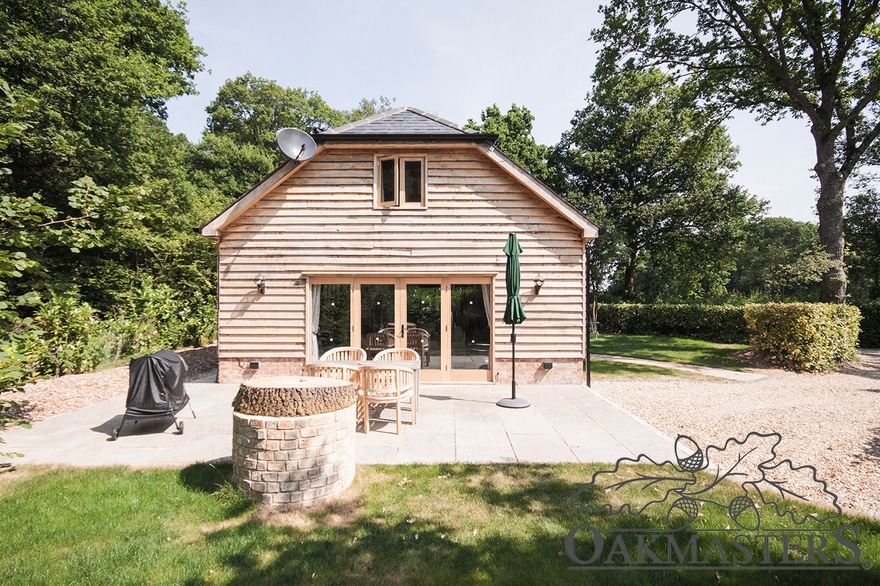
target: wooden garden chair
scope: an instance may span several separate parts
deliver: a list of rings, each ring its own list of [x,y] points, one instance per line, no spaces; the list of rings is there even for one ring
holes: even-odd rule
[[[430,335],[428,331],[421,328],[409,328],[406,333],[407,337],[407,346],[418,353],[422,361],[422,366],[428,366],[430,363]]]
[[[360,367],[360,378],[363,394],[361,398],[363,418],[364,432],[369,434],[370,405],[395,404],[396,426],[397,435],[401,433],[401,402],[410,401],[411,424],[415,425],[416,421],[415,402],[415,375],[412,369],[401,367],[374,365],[364,366]]]
[[[362,417],[361,411],[363,403],[361,398],[362,392],[360,381],[360,373],[358,367],[340,364],[325,364],[313,363],[305,366],[302,373],[306,376],[310,376],[336,379],[352,383],[354,387],[356,395],[356,420],[360,420]]]
[[[394,346],[394,339],[392,334],[381,332],[370,332],[365,335],[365,351],[368,359],[373,359],[377,354]]]
[[[366,352],[364,349],[355,347],[338,347],[329,350],[322,354],[319,360],[322,361],[362,361],[367,360]]]
[[[374,361],[420,361],[420,355],[416,351],[409,348],[390,348],[377,353],[374,358]]]

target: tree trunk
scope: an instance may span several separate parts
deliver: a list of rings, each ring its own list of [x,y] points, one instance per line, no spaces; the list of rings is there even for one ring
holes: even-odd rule
[[[843,218],[844,214],[844,195],[846,176],[836,168],[834,156],[834,140],[829,137],[819,135],[814,129],[817,153],[817,163],[815,168],[820,184],[819,196],[817,204],[819,219],[819,237],[823,249],[834,263],[823,276],[820,287],[820,301],[841,304],[846,301],[846,275],[844,269],[844,253],[845,243]]]
[[[634,285],[636,265],[635,253],[627,259],[625,268],[624,281],[624,298],[628,301],[632,301],[634,298]]]

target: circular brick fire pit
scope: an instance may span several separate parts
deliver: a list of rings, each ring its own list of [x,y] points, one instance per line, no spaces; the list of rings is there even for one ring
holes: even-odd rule
[[[324,378],[287,376],[255,379],[242,383],[233,402],[233,479],[251,499],[268,506],[306,506],[318,503],[348,487],[353,480],[355,471],[354,438],[356,422],[355,391],[353,385],[344,381]]]

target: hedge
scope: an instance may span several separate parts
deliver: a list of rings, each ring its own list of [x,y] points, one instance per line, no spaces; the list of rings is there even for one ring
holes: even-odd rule
[[[861,347],[866,348],[880,348],[880,300],[876,300],[858,306],[862,314],[861,331],[859,342]]]
[[[770,360],[781,367],[798,371],[827,371],[858,357],[856,352],[861,314],[857,307],[850,305],[802,303],[747,304],[743,314],[749,330],[752,345],[765,353]]]
[[[614,334],[646,334],[687,337],[717,342],[748,342],[749,337],[743,314],[743,307],[738,306],[666,304],[598,304],[597,309],[598,328],[600,332]]]

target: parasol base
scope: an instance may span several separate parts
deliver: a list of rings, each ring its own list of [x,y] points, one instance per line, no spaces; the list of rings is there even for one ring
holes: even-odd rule
[[[500,400],[495,404],[498,406],[508,408],[516,408],[516,409],[529,407],[530,403],[526,400],[521,398],[505,398]]]

